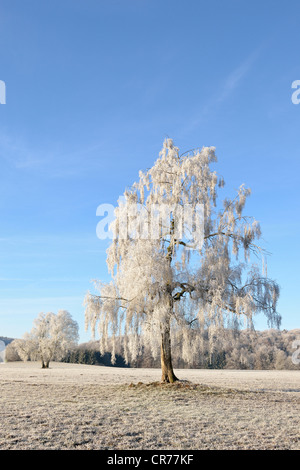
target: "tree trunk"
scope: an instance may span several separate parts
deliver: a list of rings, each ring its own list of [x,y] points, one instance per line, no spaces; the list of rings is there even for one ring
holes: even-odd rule
[[[161,333],[161,366],[162,374],[161,383],[172,383],[178,380],[174,373],[172,364],[171,351],[171,346],[170,329],[168,328]]]

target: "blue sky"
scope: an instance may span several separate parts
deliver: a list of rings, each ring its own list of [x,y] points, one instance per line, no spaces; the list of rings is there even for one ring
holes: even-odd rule
[[[84,332],[83,298],[93,278],[108,279],[104,253],[109,243],[96,238],[96,208],[103,203],[114,204],[125,188],[136,180],[139,170],[151,167],[166,137],[171,137],[182,151],[201,146],[215,145],[218,158],[217,171],[225,177],[226,185],[220,196],[231,196],[242,182],[252,189],[246,212],[260,220],[265,248],[272,253],[268,263],[268,275],[278,281],[282,290],[279,307],[285,329],[299,328],[299,234],[300,106],[292,103],[292,81],[300,79],[299,38],[300,3],[296,0],[285,1],[183,0],[0,0],[0,79],[6,83],[6,104],[0,105],[0,336],[20,337],[31,328],[33,319],[42,311],[68,310],[79,323],[81,340],[89,340],[91,335]],[[262,316],[256,323],[257,329],[267,328]]]

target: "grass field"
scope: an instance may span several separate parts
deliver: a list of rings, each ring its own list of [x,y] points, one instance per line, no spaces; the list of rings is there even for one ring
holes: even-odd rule
[[[180,370],[176,370],[176,375],[184,381],[177,385],[159,385],[160,373],[158,369],[127,369],[57,363],[51,363],[49,371],[41,369],[39,363],[17,363],[0,364],[0,449],[148,449],[162,450],[229,449],[300,449],[300,371]]]

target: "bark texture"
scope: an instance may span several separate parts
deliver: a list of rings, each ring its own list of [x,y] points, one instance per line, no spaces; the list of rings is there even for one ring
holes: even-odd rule
[[[178,380],[174,372],[172,364],[171,350],[171,346],[170,329],[168,329],[161,333],[161,367],[162,373],[161,382],[166,383],[172,383]]]

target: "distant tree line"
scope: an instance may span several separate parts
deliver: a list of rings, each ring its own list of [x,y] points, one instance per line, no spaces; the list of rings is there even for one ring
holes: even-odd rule
[[[179,357],[174,357],[174,363],[175,367],[182,367],[224,369],[248,369],[252,370],[275,369],[279,370],[284,369],[295,370],[300,369],[300,365],[293,363],[292,357],[295,350],[295,341],[300,339],[300,329],[290,330],[291,331],[272,329],[261,331],[246,329],[244,330],[225,330],[219,334],[215,342],[211,343],[208,337],[204,335],[197,360],[192,365],[183,364]]]
[[[61,362],[81,364],[94,365],[110,366],[121,367],[130,367],[125,362],[124,358],[120,355],[116,355],[116,360],[114,364],[112,364],[111,353],[106,353],[103,355],[101,355],[99,349],[89,349],[85,347],[80,346],[68,352],[65,356],[61,361]]]
[[[251,369],[255,370],[268,369],[281,369],[300,370],[300,365],[293,363],[292,356],[295,351],[293,344],[295,340],[300,340],[300,329],[290,330],[291,331],[272,329],[260,331],[244,329],[246,330],[224,330],[216,335],[216,340],[212,344],[208,334],[204,335],[199,346],[199,355],[193,363],[189,364],[178,355],[174,354],[173,362],[175,368],[229,369]],[[110,353],[106,353],[102,357],[99,351],[99,341],[91,342],[80,345],[68,354],[64,361],[85,364],[90,364],[112,366]],[[156,358],[153,357],[150,347],[143,346],[136,360],[126,365],[130,367],[147,368],[160,368],[160,352],[158,348]],[[116,357],[115,366],[120,367],[126,366],[124,359],[122,355],[122,345],[120,341],[117,345],[119,353]]]
[[[229,369],[248,369],[252,370],[271,369],[279,369],[300,370],[300,365],[293,363],[292,356],[295,351],[293,345],[295,341],[300,340],[300,329],[290,330],[281,330],[271,329],[262,331],[246,330],[241,331],[229,330],[224,330],[216,336],[216,341],[212,344],[208,335],[204,335],[199,346],[199,354],[196,360],[190,364],[186,363],[181,357],[175,354],[173,360],[175,368]],[[160,353],[159,348],[155,359],[149,347],[144,346],[136,360],[127,365],[122,355],[122,343],[117,344],[119,352],[116,356],[116,362],[112,364],[110,352],[100,355],[99,348],[99,341],[91,341],[77,346],[68,351],[60,361],[64,362],[82,364],[122,367],[155,368],[160,368]],[[6,347],[6,361],[12,361],[21,360],[14,348],[13,342]]]

